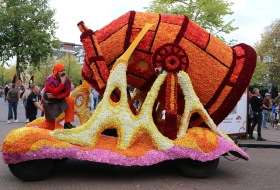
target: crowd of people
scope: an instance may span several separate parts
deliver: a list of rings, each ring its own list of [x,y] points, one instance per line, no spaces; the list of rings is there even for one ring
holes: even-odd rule
[[[70,79],[66,76],[65,72],[64,67],[61,63],[56,63],[53,69],[53,73],[49,75],[46,79],[45,85],[41,90],[41,87],[35,84],[25,86],[21,84],[19,87],[14,83],[0,87],[0,95],[8,105],[8,115],[7,122],[9,125],[13,119],[14,122],[18,122],[18,118],[17,107],[20,99],[25,109],[25,123],[31,122],[37,118],[38,109],[41,110],[41,116],[45,116],[45,120],[46,128],[52,130],[55,128],[55,119],[63,112],[65,112],[65,117],[64,128],[67,129],[76,128],[73,124],[70,123],[74,121],[74,100],[69,96],[74,89],[74,84],[70,82]],[[91,88],[90,99],[88,107],[91,111],[95,110],[97,105],[101,99],[101,97],[95,89]]]
[[[41,100],[41,94],[40,87],[37,85],[28,86],[26,87],[22,84],[18,86],[17,87],[15,83],[11,83],[9,84],[4,86],[4,87],[2,91],[1,98],[3,98],[4,102],[8,104],[8,116],[7,123],[9,124],[13,120],[14,122],[18,122],[18,115],[17,108],[20,101],[22,101],[22,105],[23,104],[25,109],[25,113],[26,123],[30,122],[36,119],[37,111],[37,108],[41,110],[42,110],[42,106],[40,102]],[[36,110],[35,110],[34,105],[36,108]],[[34,117],[35,111],[36,113]]]
[[[256,126],[257,126],[257,140],[260,141],[266,141],[263,137],[262,139],[261,130],[264,129],[268,129],[267,124],[269,122],[270,122],[274,129],[278,130],[278,126],[280,125],[279,121],[280,107],[280,91],[275,99],[271,99],[271,94],[267,92],[263,99],[258,88],[254,88],[251,95],[251,93],[249,93],[249,108],[248,129],[249,139],[255,139],[254,135],[253,137],[253,132]]]

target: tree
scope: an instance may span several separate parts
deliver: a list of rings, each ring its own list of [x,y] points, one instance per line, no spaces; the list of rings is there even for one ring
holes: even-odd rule
[[[230,34],[229,33],[238,29],[237,27],[233,27],[232,24],[234,20],[227,22],[222,19],[227,15],[232,15],[233,13],[230,8],[234,4],[221,0],[154,0],[150,3],[149,7],[145,7],[144,9],[149,12],[164,13],[172,14],[185,15],[189,17],[189,18],[197,23],[202,27],[209,31],[210,33],[215,35],[224,41],[224,39],[220,33]]]
[[[77,59],[76,61],[76,57],[72,54],[70,53],[66,53],[66,55],[62,57],[59,61],[64,65],[66,74],[70,78],[71,82],[75,84],[75,86],[79,85],[80,84],[80,80],[82,80],[82,74],[81,76],[82,68],[80,64],[79,66]]]
[[[29,65],[36,67],[38,67],[41,62],[45,60],[53,54],[53,47],[57,47],[57,41],[55,37],[56,23],[54,19],[55,10],[51,9],[49,6],[49,0],[0,0],[0,45],[0,55],[2,63],[13,57],[16,57],[16,68],[17,76]]]
[[[254,73],[252,80],[256,83],[262,83],[266,82],[266,86],[270,83],[271,83],[279,89],[280,85],[280,79],[278,75],[280,72],[280,20],[278,19],[277,19],[264,29],[264,31],[261,36],[261,40],[255,44],[255,48],[258,55],[259,55],[259,59],[257,65],[257,67],[262,64],[265,64],[266,66],[262,74],[258,73],[259,72]],[[264,77],[265,75],[265,78],[261,78]],[[263,80],[266,79],[268,80]]]
[[[269,82],[269,77],[267,73],[268,69],[268,65],[267,64],[260,60],[258,60],[257,63],[255,70],[250,82],[250,86],[257,87],[267,87],[267,85]],[[263,90],[262,88],[261,90]]]
[[[69,53],[66,53],[58,62],[62,63],[64,65],[66,74],[70,78],[71,82],[75,84],[75,86],[81,85],[80,84],[80,80],[82,80],[82,74],[81,76],[82,66],[78,64],[78,62],[73,54]],[[31,68],[33,67],[28,68],[28,74],[30,75],[34,74],[34,83],[39,85],[40,86],[44,86],[46,78],[53,72],[53,67],[56,61],[52,58],[48,58],[46,61],[41,63],[39,68]]]
[[[2,67],[1,65],[0,70],[1,74],[0,74],[1,76],[1,80],[2,84],[1,82],[0,86],[3,85],[4,85],[4,83],[8,84],[12,82],[13,78],[14,75],[16,71],[15,66],[13,66],[9,68],[7,68],[4,66]]]
[[[34,67],[30,67],[28,70],[28,72],[31,76],[33,73],[34,77],[34,83],[40,86],[44,86],[45,85],[45,81],[48,76],[52,73],[54,64],[55,63],[55,59],[53,57],[49,57],[48,59],[43,62],[40,63],[40,67],[36,68]]]

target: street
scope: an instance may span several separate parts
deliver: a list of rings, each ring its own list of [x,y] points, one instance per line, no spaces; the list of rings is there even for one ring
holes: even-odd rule
[[[252,189],[256,190],[263,189],[276,190],[280,189],[280,150],[268,148],[250,148],[246,150],[250,158],[249,162],[229,155],[228,159],[221,157],[219,165],[215,173],[207,179],[195,179],[187,178],[180,174],[176,166],[175,161],[170,161],[147,167],[123,167],[77,160],[71,159],[59,162],[55,167],[51,175],[44,180],[36,182],[23,182],[15,177],[9,170],[8,165],[3,163],[1,154],[0,171],[0,189],[5,190],[28,189],[28,190],[37,189],[43,190],[46,189],[58,189],[62,190],[71,189],[105,189],[103,190],[114,189],[126,190],[135,189],[151,190],[160,189],[162,190],[173,189],[179,190],[184,189],[228,189]],[[7,120],[8,104],[4,102],[2,97],[0,103],[1,112],[0,113],[0,136],[1,144],[7,134],[13,129],[24,126],[25,117],[22,102],[19,102],[18,109],[18,116],[19,122],[15,123],[7,124]],[[276,143],[280,142],[280,130],[275,130],[268,124],[269,130],[262,130],[263,138],[269,140],[264,143]],[[240,140],[243,142],[249,142],[254,143],[258,141],[254,140]],[[39,110],[38,117],[41,112]],[[231,161],[227,159],[236,160]]]

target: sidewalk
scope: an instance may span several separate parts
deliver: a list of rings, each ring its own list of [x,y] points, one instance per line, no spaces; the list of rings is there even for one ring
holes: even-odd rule
[[[239,143],[246,144],[256,144],[273,145],[280,145],[280,128],[277,130],[272,127],[270,123],[267,123],[267,125],[268,129],[263,129],[262,127],[261,133],[263,138],[267,140],[265,141],[257,141],[257,132],[255,131],[253,133],[253,137],[254,135],[255,139],[249,139],[239,138],[237,139]],[[256,125],[255,129],[258,127]]]

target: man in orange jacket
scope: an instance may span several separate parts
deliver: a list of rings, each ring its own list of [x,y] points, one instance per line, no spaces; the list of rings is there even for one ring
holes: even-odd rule
[[[59,116],[62,112],[65,112],[65,119],[64,128],[66,129],[70,129],[76,127],[69,123],[74,121],[74,101],[70,96],[69,98],[71,87],[71,83],[69,79],[65,74],[65,70],[63,65],[60,63],[56,63],[54,66],[52,74],[48,76],[45,82],[44,97],[43,103],[44,107],[46,122],[47,129],[54,130],[55,128],[55,118]]]

